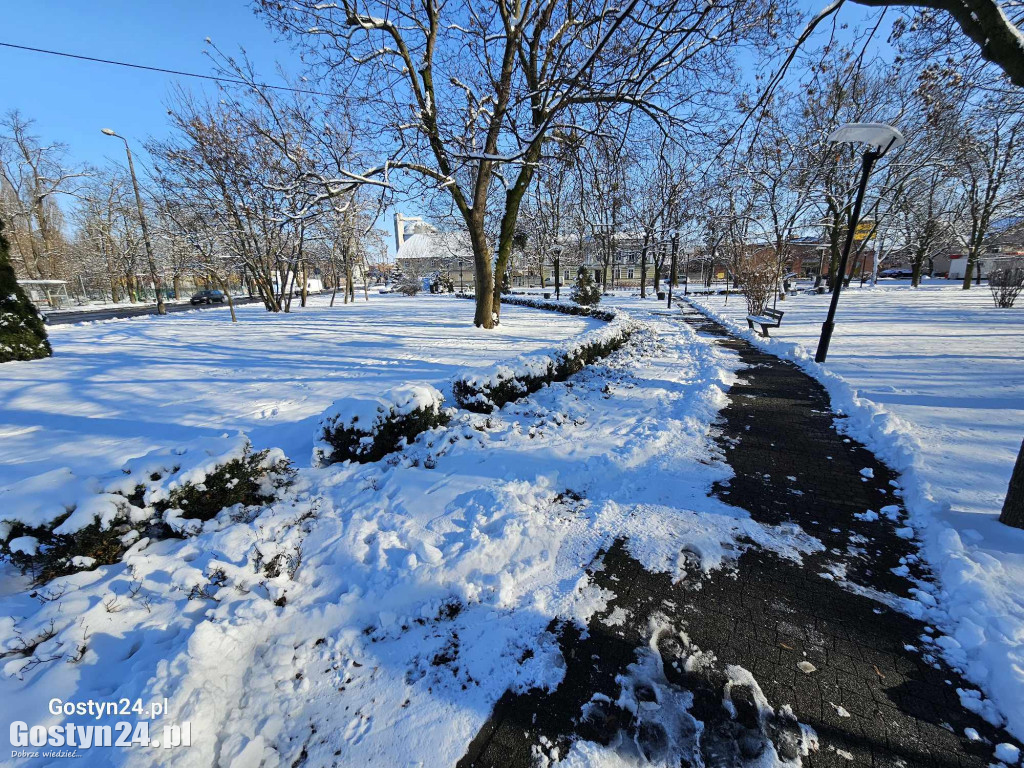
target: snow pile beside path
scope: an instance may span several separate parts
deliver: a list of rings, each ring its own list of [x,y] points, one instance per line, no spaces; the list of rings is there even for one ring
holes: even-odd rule
[[[1011,570],[1006,563],[965,543],[960,533],[942,518],[950,512],[949,504],[937,501],[925,476],[923,453],[915,425],[870,400],[859,396],[856,389],[845,379],[813,360],[813,354],[800,345],[775,338],[764,338],[695,299],[690,304],[741,337],[779,357],[793,361],[825,386],[830,396],[833,410],[843,418],[836,422],[839,429],[865,445],[900,476],[902,497],[908,512],[908,521],[921,544],[923,553],[938,581],[939,588],[934,595],[920,589],[917,601],[899,600],[897,606],[937,625],[946,635],[938,644],[948,661],[988,695],[1000,710],[997,715],[988,707],[989,717],[1002,722],[1017,738],[1024,738],[1024,583],[1019,570]],[[1006,526],[1001,535],[1018,540],[1024,551],[1024,534]]]
[[[794,523],[770,527],[755,522],[744,511],[723,504],[715,506],[709,498],[700,511],[677,507],[641,505],[633,509],[621,528],[620,535],[627,538],[627,550],[649,570],[670,573],[676,582],[692,575],[703,575],[730,565],[747,549],[753,546],[771,550],[782,557],[800,563],[803,555],[824,550],[823,544]]]

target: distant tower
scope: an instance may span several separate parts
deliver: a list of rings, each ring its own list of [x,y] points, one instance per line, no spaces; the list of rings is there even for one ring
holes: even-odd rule
[[[395,233],[396,251],[400,250],[407,237],[415,234],[434,231],[433,227],[426,223],[422,217],[408,217],[396,212],[394,217],[395,225]]]
[[[404,218],[401,213],[395,211],[394,218],[395,239],[396,245],[396,252],[401,249],[404,242],[404,226],[403,224]]]

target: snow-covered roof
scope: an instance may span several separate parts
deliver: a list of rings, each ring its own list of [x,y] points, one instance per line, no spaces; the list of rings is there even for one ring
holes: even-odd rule
[[[461,257],[466,259],[471,258],[472,252],[467,235],[460,233],[417,233],[406,239],[396,254],[396,260],[409,259],[427,259]]]

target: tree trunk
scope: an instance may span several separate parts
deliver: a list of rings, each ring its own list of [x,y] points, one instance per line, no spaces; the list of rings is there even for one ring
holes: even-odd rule
[[[212,275],[213,280],[224,294],[228,304],[232,322],[237,324],[237,318],[233,301],[227,282],[218,275]]]
[[[1004,524],[1014,527],[1024,529],[1024,441],[1017,458],[999,520]]]
[[[474,260],[475,292],[476,304],[474,318],[474,326],[490,329],[495,326],[494,305],[500,305],[500,293],[496,295],[495,273],[492,264],[490,248],[487,243],[482,220],[474,219],[468,225]]]
[[[345,300],[348,302],[354,302],[354,285],[352,265],[352,255],[351,253],[345,261],[345,291],[347,299]]]
[[[646,298],[646,278],[647,256],[647,247],[646,245],[642,248],[640,271],[640,298]]]
[[[967,259],[968,259],[962,284],[962,290],[970,290],[973,278],[972,273],[978,261],[979,255],[979,249],[972,245],[968,250]]]
[[[912,287],[919,288],[923,263],[923,258],[918,258],[916,255],[912,263]]]
[[[301,263],[302,284],[301,287],[301,307],[306,307],[308,294],[308,280],[306,263],[304,259]]]

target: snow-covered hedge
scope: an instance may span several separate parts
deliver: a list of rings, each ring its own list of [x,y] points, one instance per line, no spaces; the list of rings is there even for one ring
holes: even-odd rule
[[[391,389],[378,396],[344,398],[336,401],[325,411],[320,420],[320,435],[314,450],[313,465],[322,466],[349,460],[362,463],[376,461],[399,449],[423,431],[447,424],[450,418],[443,408],[443,398],[440,392],[432,386],[406,384]]]
[[[568,312],[569,314],[612,315],[607,325],[589,332],[578,338],[565,343],[549,354],[523,356],[480,371],[469,372],[458,377],[453,383],[453,394],[460,407],[480,413],[489,413],[507,403],[521,398],[554,381],[562,381],[624,345],[635,328],[634,322],[623,312],[584,313]],[[576,306],[531,301],[527,306],[558,311],[563,307],[581,308]]]
[[[518,295],[501,295],[501,303],[551,311],[569,315],[590,317],[607,322],[613,321],[617,313],[612,310],[603,310],[570,302],[542,299]],[[475,299],[474,295],[467,293],[456,294],[459,298]]]
[[[65,468],[29,478],[0,493],[0,558],[8,559],[41,583],[55,577],[119,561],[124,552],[141,538],[157,539],[197,532],[204,523],[228,508],[248,507],[267,504],[292,482],[294,470],[280,449],[253,451],[249,440],[242,434],[204,440],[174,449],[161,449],[128,461],[114,478],[78,478]]]

